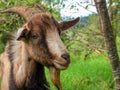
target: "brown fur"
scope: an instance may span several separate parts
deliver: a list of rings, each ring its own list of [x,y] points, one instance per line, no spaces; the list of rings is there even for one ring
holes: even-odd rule
[[[14,36],[16,32],[14,32],[13,36],[10,36],[10,40],[8,41],[7,46],[4,53],[2,55],[1,53],[1,58],[0,58],[2,66],[2,71],[5,71],[2,74],[2,81],[1,90],[49,90],[49,89],[45,87],[48,86],[49,88],[47,81],[46,83],[46,78],[44,76],[44,70],[43,65],[40,64],[28,57],[24,43],[21,40],[20,42],[15,39],[16,37]],[[42,84],[41,82],[42,80]]]
[[[63,90],[62,89],[60,82],[60,70],[65,69],[67,68],[70,62],[69,59],[68,52],[65,47],[60,38],[59,33],[61,30],[61,26],[58,25],[60,25],[49,13],[43,12],[45,13],[38,13],[33,16],[29,22],[25,24],[22,28],[18,29],[18,31],[12,32],[6,46],[4,53],[1,54],[0,59],[1,63],[0,63],[2,68],[0,68],[0,70],[2,74],[0,74],[2,77],[2,81],[1,90],[48,90],[49,88],[49,86],[46,80],[44,70],[44,66],[46,66],[50,69],[51,79],[52,81],[56,86],[59,90]],[[67,57],[62,57],[63,54],[67,55]],[[67,22],[68,23],[67,28],[68,28],[69,23]],[[62,26],[64,27],[63,23]]]

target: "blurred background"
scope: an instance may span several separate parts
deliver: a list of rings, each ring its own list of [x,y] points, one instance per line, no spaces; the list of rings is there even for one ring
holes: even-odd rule
[[[63,88],[63,90],[113,90],[114,86],[113,79],[108,59],[104,41],[103,37],[100,30],[99,21],[97,13],[94,2],[94,0],[0,0],[0,11],[5,9],[11,7],[15,6],[28,5],[36,7],[36,4],[41,4],[59,21],[70,20],[80,16],[80,20],[78,24],[66,31],[62,32],[61,37],[64,43],[69,51],[71,55],[71,63],[70,67],[66,70],[62,72],[61,76],[61,80]],[[15,30],[20,27],[25,23],[23,18],[18,15],[12,13],[8,13],[4,14],[0,13],[0,52],[1,54],[4,50],[5,45],[9,34],[12,30]],[[120,52],[120,1],[118,0],[106,0],[110,19],[113,27],[114,33],[116,40],[118,51],[119,54]],[[51,86],[51,90],[56,90],[56,89],[53,85],[49,79],[49,74],[47,69],[46,68],[46,73]]]

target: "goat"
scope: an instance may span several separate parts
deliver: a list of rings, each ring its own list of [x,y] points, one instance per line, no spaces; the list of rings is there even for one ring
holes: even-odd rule
[[[2,13],[11,13],[13,12],[18,14],[22,16],[26,21],[26,23],[20,28],[18,30],[11,33],[7,42],[7,44],[5,48],[5,51],[0,55],[0,59],[1,65],[0,64],[1,70],[1,74],[0,74],[2,78],[1,86],[1,90],[49,90],[49,85],[46,79],[44,71],[44,66],[48,67],[48,68],[50,72],[50,76],[53,83],[58,89],[58,90],[62,90],[62,87],[60,81],[60,71],[65,69],[69,66],[70,62],[70,57],[68,52],[62,41],[61,41],[59,33],[69,28],[74,25],[79,21],[79,17],[73,20],[60,22],[57,22],[53,16],[43,8],[42,7],[41,11],[35,9],[35,8],[28,6],[17,6],[19,7],[14,7],[6,9],[7,10],[2,11]]]

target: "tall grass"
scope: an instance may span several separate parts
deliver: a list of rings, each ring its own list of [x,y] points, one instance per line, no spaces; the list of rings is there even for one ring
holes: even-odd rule
[[[81,57],[75,57],[77,56],[73,55],[72,54],[71,61],[72,59],[71,64],[67,70],[62,71],[61,76],[61,81],[63,89],[64,90],[114,90],[113,87],[114,89],[114,84],[112,74],[109,63],[109,61],[105,59],[101,56],[97,55],[92,56],[92,57],[85,61],[80,58]],[[47,69],[46,68],[46,72],[49,83],[50,81],[51,90],[57,90],[51,82],[50,79],[49,73]]]

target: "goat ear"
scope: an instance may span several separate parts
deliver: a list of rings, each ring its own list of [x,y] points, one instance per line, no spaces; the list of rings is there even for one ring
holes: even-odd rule
[[[79,22],[80,17],[79,19],[79,17],[73,20],[68,21],[64,21],[59,23],[61,30],[65,30],[73,26],[78,22]]]
[[[18,29],[17,34],[17,40],[21,40],[27,38],[28,36],[29,31],[30,31],[27,24],[26,23],[23,27]]]

